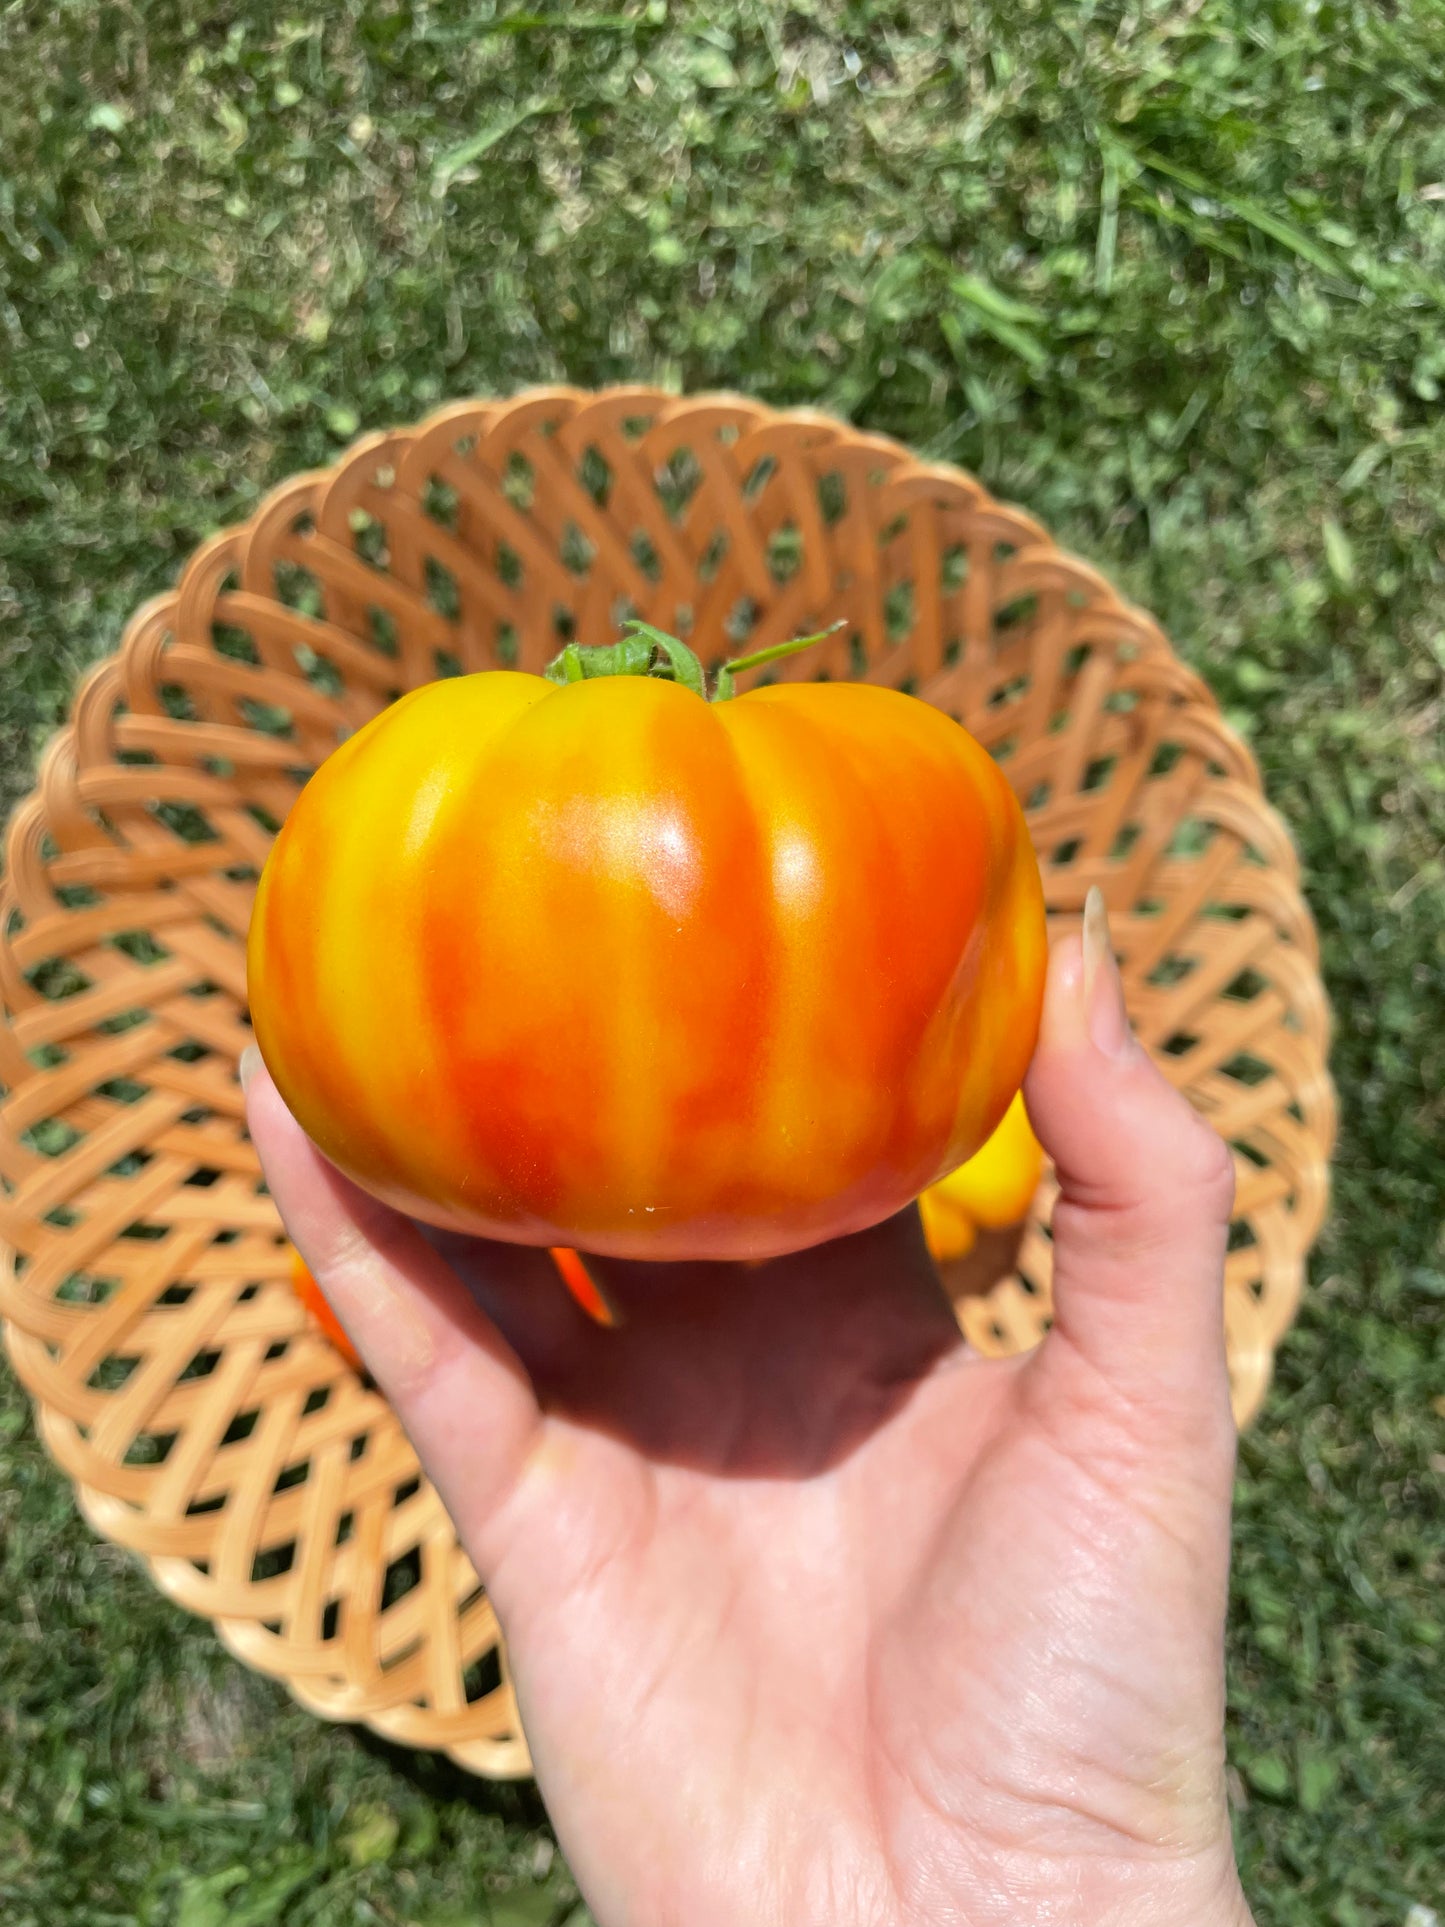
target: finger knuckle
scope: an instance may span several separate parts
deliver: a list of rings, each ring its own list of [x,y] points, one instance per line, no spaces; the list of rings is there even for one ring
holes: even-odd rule
[[[1225,1141],[1209,1123],[1195,1114],[1181,1142],[1178,1182],[1189,1190],[1211,1214],[1227,1219],[1232,1211],[1235,1193],[1235,1168],[1233,1155]]]

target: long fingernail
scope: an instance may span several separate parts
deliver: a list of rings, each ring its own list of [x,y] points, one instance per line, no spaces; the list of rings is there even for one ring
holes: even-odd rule
[[[262,1067],[262,1057],[258,1046],[253,1043],[247,1045],[240,1055],[238,1066],[238,1074],[243,1094],[247,1091],[251,1082],[256,1074]]]
[[[1120,975],[1110,939],[1107,911],[1102,891],[1094,885],[1086,896],[1083,924],[1083,1002],[1090,1033],[1096,1048],[1109,1057],[1121,1056],[1129,1047],[1132,1039]]]

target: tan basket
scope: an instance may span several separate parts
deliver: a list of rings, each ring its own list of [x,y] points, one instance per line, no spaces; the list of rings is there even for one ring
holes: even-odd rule
[[[1170,1076],[1235,1146],[1240,1186],[1226,1302],[1236,1413],[1257,1407],[1324,1208],[1334,1103],[1324,1064],[1328,1015],[1293,852],[1246,751],[1152,621],[968,476],[814,414],[780,414],[744,399],[551,389],[447,408],[419,426],[362,440],[331,470],[294,479],[193,557],[177,590],[137,612],[118,653],[91,671],[12,825],[0,913],[0,1169],[7,1264],[0,1288],[10,1358],[36,1403],[39,1428],[96,1530],[141,1554],[168,1595],[215,1623],[242,1660],[284,1679],[304,1705],[499,1777],[528,1770],[494,1614],[392,1414],[308,1323],[288,1285],[283,1237],[243,1128],[235,1062],[247,1038],[243,940],[257,871],[301,781],[340,739],[402,690],[445,673],[510,663],[538,671],[568,636],[605,641],[627,612],[722,646],[760,647],[846,615],[849,629],[776,673],[855,675],[908,688],[963,720],[1000,760],[1028,811],[1056,926],[1077,918],[1091,883],[1106,892],[1137,1028]],[[1035,1344],[1049,1310],[1048,1183],[1007,1276],[958,1297],[963,1327],[985,1353]]]

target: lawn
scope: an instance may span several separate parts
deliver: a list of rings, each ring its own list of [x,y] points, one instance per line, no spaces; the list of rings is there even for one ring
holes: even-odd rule
[[[644,379],[826,407],[977,471],[1156,612],[1250,740],[1301,849],[1339,1027],[1334,1059],[1344,1112],[1333,1213],[1267,1407],[1242,1449],[1230,1648],[1231,1778],[1241,1862],[1263,1926],[1429,1927],[1445,1908],[1445,1097],[1445,11],[1436,0],[726,0],[612,0],[618,11],[444,0],[337,0],[324,11],[241,0],[12,0],[0,19],[0,762],[7,802],[19,793],[82,665],[114,646],[127,612],[172,580],[190,548],[292,470],[327,461],[356,431],[534,381]],[[12,1382],[0,1373],[0,1908],[6,1927],[518,1926],[580,1918],[532,1790],[492,1788],[312,1720],[238,1665],[82,1524]]]

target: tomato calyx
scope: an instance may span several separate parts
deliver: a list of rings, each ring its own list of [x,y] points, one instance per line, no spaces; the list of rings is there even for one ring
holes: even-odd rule
[[[623,624],[625,632],[614,644],[595,646],[568,643],[543,672],[547,679],[561,686],[606,676],[652,676],[675,681],[705,701],[709,700],[705,672],[697,653],[676,637],[635,617]],[[725,701],[735,696],[735,675],[790,656],[834,634],[847,624],[841,619],[822,631],[798,637],[723,663],[715,674],[711,701]]]
[[[694,651],[674,636],[634,618],[624,626],[629,631],[614,644],[593,647],[569,642],[543,672],[547,679],[562,685],[608,676],[657,676],[675,681],[706,701],[707,695],[702,664]]]

